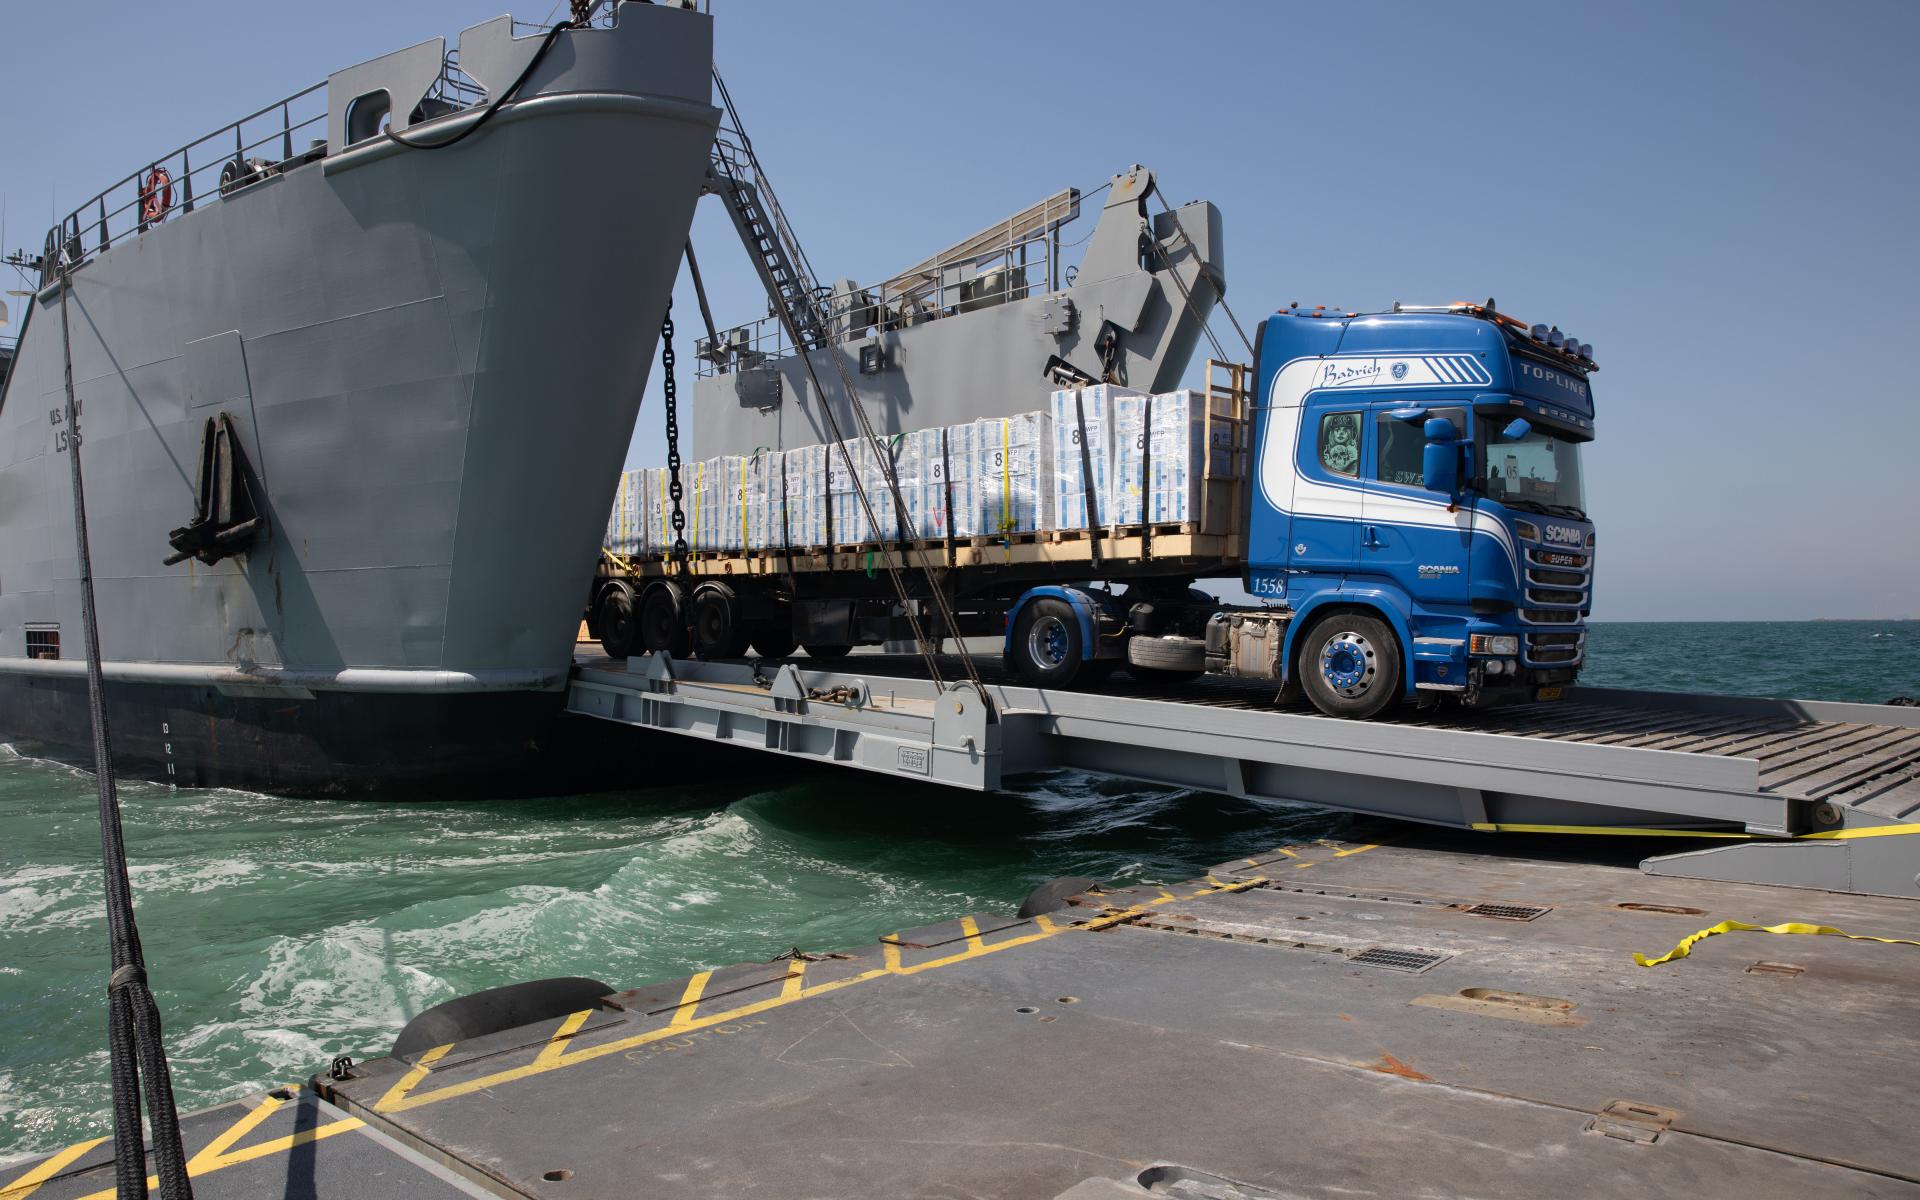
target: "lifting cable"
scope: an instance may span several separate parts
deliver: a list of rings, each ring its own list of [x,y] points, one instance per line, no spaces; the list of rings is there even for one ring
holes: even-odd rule
[[[1163,212],[1170,216],[1174,216],[1173,225],[1178,237],[1194,255],[1197,267],[1203,265],[1199,252],[1156,184],[1153,195],[1160,203]],[[1250,362],[1255,352],[1253,345],[1226,301],[1224,286],[1216,284],[1217,302],[1228,318],[1246,350]],[[1231,361],[1208,329],[1207,337],[1218,353],[1221,361]],[[1171,260],[1156,239],[1154,244],[1171,269]],[[1180,284],[1183,295],[1187,295],[1187,289],[1175,272],[1175,281]],[[1191,307],[1192,301],[1188,294],[1187,299]]]
[[[105,706],[98,623],[88,537],[68,309],[72,287],[70,270],[64,261],[60,264],[62,331],[65,379],[65,414],[86,657],[112,971],[108,984],[110,1065],[116,1188],[119,1200],[136,1200],[148,1196],[145,1142],[141,1122],[141,1086],[144,1081],[160,1193],[164,1200],[192,1200],[158,1008],[148,986],[143,950],[136,925]]]

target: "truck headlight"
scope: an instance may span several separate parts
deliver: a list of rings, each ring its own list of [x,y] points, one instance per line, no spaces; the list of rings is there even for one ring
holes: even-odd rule
[[[1517,635],[1502,635],[1472,634],[1470,640],[1470,653],[1477,655],[1512,656],[1519,654],[1519,639]]]
[[[1540,533],[1538,527],[1531,523],[1523,520],[1514,520],[1513,525],[1516,534],[1524,540],[1535,541],[1540,541]]]

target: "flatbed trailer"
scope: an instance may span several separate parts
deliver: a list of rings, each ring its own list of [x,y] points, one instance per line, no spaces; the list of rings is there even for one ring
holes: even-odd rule
[[[1563,702],[1499,709],[1409,708],[1367,723],[1330,718],[1302,706],[1281,707],[1270,684],[1211,678],[1160,688],[1114,679],[1098,692],[1024,687],[993,655],[974,656],[990,706],[968,685],[957,655],[939,658],[945,683],[931,682],[924,659],[910,655],[854,656],[816,670],[803,659],[774,663],[681,662],[660,654],[617,661],[583,655],[577,662],[566,706],[573,713],[755,750],[973,790],[1018,789],[1022,777],[1063,768],[1274,801],[1290,801],[1483,832],[1657,830],[1666,853],[1648,860],[1649,871],[1920,897],[1920,838],[1895,834],[1920,831],[1920,708],[1574,688]]]
[[[1632,845],[1530,838],[1505,843],[1502,858],[1469,836],[1376,822],[1331,840],[1281,846],[1160,887],[1089,888],[1037,914],[971,913],[846,949],[795,951],[608,993],[590,1006],[397,1056],[377,1057],[184,1119],[197,1196],[207,1200],[266,1194],[315,1197],[1026,1197],[1097,1200],[1174,1196],[1244,1200],[1365,1195],[1790,1197],[1920,1195],[1919,1045],[1909,1033],[1920,962],[1920,914],[1914,901],[1658,877],[1632,870]],[[7,1200],[109,1196],[111,1144],[86,1143],[0,1174]],[[1855,938],[1735,932],[1701,938],[1685,959],[1643,968],[1698,932],[1726,923],[1827,925]]]

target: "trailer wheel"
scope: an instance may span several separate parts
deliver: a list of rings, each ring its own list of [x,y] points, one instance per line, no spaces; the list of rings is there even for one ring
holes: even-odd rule
[[[1080,675],[1087,660],[1078,618],[1072,607],[1065,601],[1052,597],[1040,597],[1025,606],[1017,623],[1012,646],[1014,665],[1023,677],[1036,686],[1062,688],[1071,686]]]
[[[834,661],[846,658],[851,652],[852,646],[844,644],[816,644],[810,643],[802,646],[806,653],[812,659],[827,661]]]
[[[748,647],[749,637],[740,604],[732,589],[718,583],[702,586],[695,594],[693,606],[693,638],[695,655],[704,660],[740,658]]]
[[[681,590],[673,583],[661,582],[649,587],[642,599],[639,626],[641,647],[648,653],[665,652],[676,658],[686,658],[690,648]]]
[[[639,631],[631,585],[617,579],[608,584],[601,592],[595,607],[594,623],[603,652],[610,658],[623,661],[632,654],[638,641]]]
[[[1353,611],[1333,613],[1317,620],[1301,639],[1297,673],[1306,694],[1316,708],[1327,715],[1363,719],[1376,715],[1400,697],[1402,686],[1400,651],[1393,631],[1381,620]]]

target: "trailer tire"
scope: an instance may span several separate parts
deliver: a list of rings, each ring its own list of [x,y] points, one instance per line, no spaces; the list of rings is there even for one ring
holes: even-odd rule
[[[809,658],[825,661],[836,661],[846,658],[851,652],[852,646],[845,644],[825,644],[809,643],[802,646]]]
[[[1381,619],[1352,610],[1320,616],[1300,639],[1296,674],[1309,700],[1324,714],[1361,720],[1375,716],[1401,697],[1403,679],[1400,650],[1393,630]]]
[[[745,655],[749,642],[749,634],[740,602],[732,589],[722,584],[712,583],[701,586],[696,592],[693,600],[692,631],[695,656],[706,661],[737,658]]]
[[[687,658],[691,649],[681,590],[676,584],[660,582],[650,587],[643,595],[640,610],[639,630],[641,647],[648,653],[665,652],[675,658]]]
[[[638,642],[639,632],[632,587],[624,581],[616,580],[603,587],[596,603],[593,625],[603,652],[611,659],[624,660],[632,654]]]
[[[1015,628],[1011,651],[1014,667],[1033,686],[1061,688],[1072,686],[1081,674],[1087,661],[1078,615],[1067,601],[1045,595],[1033,600],[1024,607]]]

